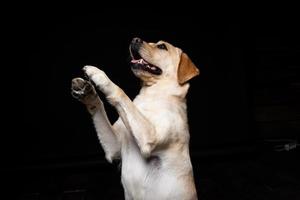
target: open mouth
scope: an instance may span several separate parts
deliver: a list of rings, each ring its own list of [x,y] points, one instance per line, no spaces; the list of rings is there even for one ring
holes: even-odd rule
[[[162,70],[158,67],[148,62],[144,59],[141,56],[138,52],[131,48],[130,49],[131,61],[131,65],[132,69],[136,69],[143,70],[155,75],[159,75],[162,74]]]

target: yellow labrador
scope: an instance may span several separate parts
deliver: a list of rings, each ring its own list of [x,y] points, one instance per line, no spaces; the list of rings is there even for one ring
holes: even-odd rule
[[[121,158],[122,162],[122,182],[126,200],[197,200],[197,195],[194,182],[192,166],[189,153],[189,130],[187,116],[186,95],[189,88],[189,80],[200,73],[199,71],[186,54],[180,49],[166,42],[148,43],[138,38],[134,38],[130,44],[131,68],[134,74],[143,81],[142,87],[139,93],[133,101],[115,84],[108,78],[104,72],[94,66],[84,66],[83,71],[101,92],[105,95],[107,99],[116,109],[120,117],[112,126],[107,117],[104,107],[93,86],[90,82],[80,78],[72,79],[72,95],[85,104],[89,112],[92,116],[98,137],[106,155],[106,159],[110,162],[114,159]]]

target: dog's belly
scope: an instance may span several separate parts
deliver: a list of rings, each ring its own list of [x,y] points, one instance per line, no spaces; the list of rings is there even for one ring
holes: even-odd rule
[[[166,164],[162,162],[159,156],[153,156],[147,159],[143,158],[137,149],[130,149],[130,152],[125,152],[122,156],[122,182],[126,195],[130,199],[138,199],[149,200],[164,199],[162,200],[171,199],[175,200],[178,199],[183,200],[187,195],[188,191],[185,191],[184,187],[184,183],[177,177],[176,173],[174,173],[170,170],[171,166],[166,166]],[[135,144],[131,144],[130,148],[138,148]]]

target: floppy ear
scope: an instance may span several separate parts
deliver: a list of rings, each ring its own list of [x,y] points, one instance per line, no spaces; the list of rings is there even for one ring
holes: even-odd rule
[[[178,80],[179,84],[183,84],[185,83],[194,77],[200,74],[200,73],[199,69],[198,69],[187,55],[186,53],[182,52],[181,55],[181,57],[178,68],[177,73]]]

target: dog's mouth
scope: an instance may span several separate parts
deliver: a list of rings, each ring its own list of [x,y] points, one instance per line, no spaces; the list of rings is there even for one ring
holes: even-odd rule
[[[160,75],[162,74],[162,70],[158,67],[145,60],[137,51],[130,47],[130,49],[131,61],[130,61],[132,69],[135,70],[143,70],[155,75]]]

